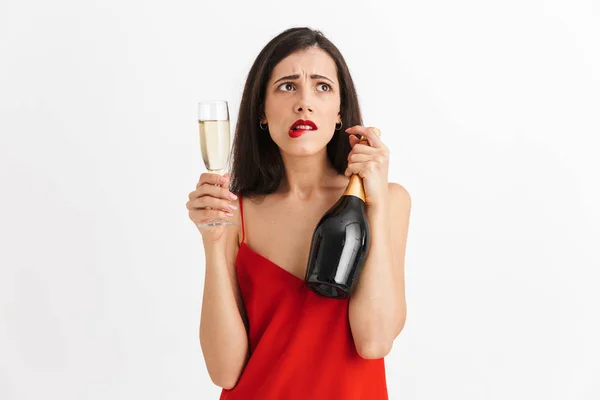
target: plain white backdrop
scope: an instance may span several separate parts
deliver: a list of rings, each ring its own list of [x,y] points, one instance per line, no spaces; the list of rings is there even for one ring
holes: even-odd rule
[[[292,25],[321,29],[341,50],[355,79],[366,125],[378,126],[392,154],[390,179],[405,186],[414,200],[406,258],[408,321],[386,361],[390,400],[600,399],[599,247],[600,241],[599,137],[600,133],[600,5],[596,0],[422,1],[248,1],[29,1],[1,0],[0,15],[0,399],[217,399],[220,391],[208,378],[199,345],[198,330],[204,274],[202,238],[187,215],[186,200],[204,169],[199,150],[195,104],[202,99],[229,99],[233,131],[245,78],[256,55],[271,38]]]

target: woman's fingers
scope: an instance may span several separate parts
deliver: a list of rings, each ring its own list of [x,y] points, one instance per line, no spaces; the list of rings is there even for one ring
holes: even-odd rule
[[[385,147],[385,146],[379,137],[374,133],[373,129],[359,125],[355,125],[345,130],[348,134],[357,134],[366,137],[371,147],[376,148]]]
[[[371,155],[375,155],[380,153],[382,149],[377,149],[365,144],[355,144],[352,149],[350,153],[358,153]]]
[[[202,234],[203,238],[215,242],[223,236],[224,228],[221,226],[212,226],[208,227],[207,224],[217,220],[226,220],[234,215],[234,211],[237,210],[237,206],[231,202],[238,198],[229,191],[229,187],[230,177],[228,173],[223,176],[211,173],[203,173],[200,177],[195,190],[189,194],[189,201],[185,204],[189,212],[189,217],[195,224]]]
[[[237,196],[228,190],[229,174],[222,176],[210,173],[201,174],[197,189],[189,194],[189,200],[186,205],[190,212],[202,212],[201,217],[205,218],[204,211],[216,211],[220,210],[224,212],[230,213],[238,208],[230,202],[237,200]],[[219,184],[224,185],[219,187]]]
[[[228,190],[228,188],[226,187],[215,186],[210,184],[205,184],[201,186],[194,192],[197,195],[194,197],[210,196],[214,197],[233,201],[237,199],[237,196]]]
[[[210,196],[202,196],[195,200],[191,204],[193,208],[202,209],[218,209],[226,211],[233,211],[238,208],[227,200],[220,199]]]
[[[356,153],[351,153],[348,158],[349,163],[359,163],[368,161],[372,159],[372,156],[368,154]]]
[[[222,176],[218,174],[210,173],[205,173],[201,174],[200,179],[197,185],[197,188],[204,184],[218,185],[222,185],[228,183],[229,183],[229,173],[228,173],[223,176]]]
[[[365,162],[358,162],[349,164],[345,172],[345,176],[350,176],[354,174],[358,175],[362,178],[364,178],[371,174],[377,170],[379,166],[375,161],[370,160]]]

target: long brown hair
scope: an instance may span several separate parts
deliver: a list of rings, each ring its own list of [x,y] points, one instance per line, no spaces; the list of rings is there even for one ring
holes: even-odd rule
[[[347,65],[338,48],[319,31],[303,27],[287,29],[271,40],[261,51],[254,62],[248,74],[241,101],[232,152],[232,163],[230,191],[245,196],[272,194],[279,186],[284,176],[284,166],[278,147],[267,132],[261,130],[259,124],[260,119],[264,114],[266,87],[275,66],[283,59],[294,52],[314,47],[318,47],[328,53],[335,62],[340,86],[340,113],[345,128],[358,124],[362,125],[362,119],[355,87]],[[346,133],[341,130],[335,132],[327,147],[327,156],[332,165],[342,175],[347,167],[347,158],[351,149]]]

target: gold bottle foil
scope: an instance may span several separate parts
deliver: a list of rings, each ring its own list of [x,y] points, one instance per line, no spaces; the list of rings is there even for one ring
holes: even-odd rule
[[[343,194],[344,196],[349,195],[353,196],[358,197],[365,203],[365,195],[364,188],[362,180],[359,175],[353,175],[350,177],[350,181],[344,193]]]
[[[343,195],[351,195],[360,198],[364,203],[366,200],[362,178],[358,175],[351,175],[349,183]],[[368,140],[363,136],[359,143],[362,144],[368,144]]]

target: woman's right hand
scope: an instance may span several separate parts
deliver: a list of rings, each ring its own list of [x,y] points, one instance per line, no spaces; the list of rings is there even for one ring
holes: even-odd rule
[[[225,226],[205,226],[199,227],[198,223],[206,223],[215,218],[222,219],[230,219],[234,216],[233,211],[238,208],[232,202],[238,198],[229,191],[229,172],[223,176],[212,173],[203,173],[200,177],[196,190],[189,194],[189,201],[185,204],[189,212],[189,217],[195,224],[202,235],[203,241],[213,243],[219,242],[224,236]]]

